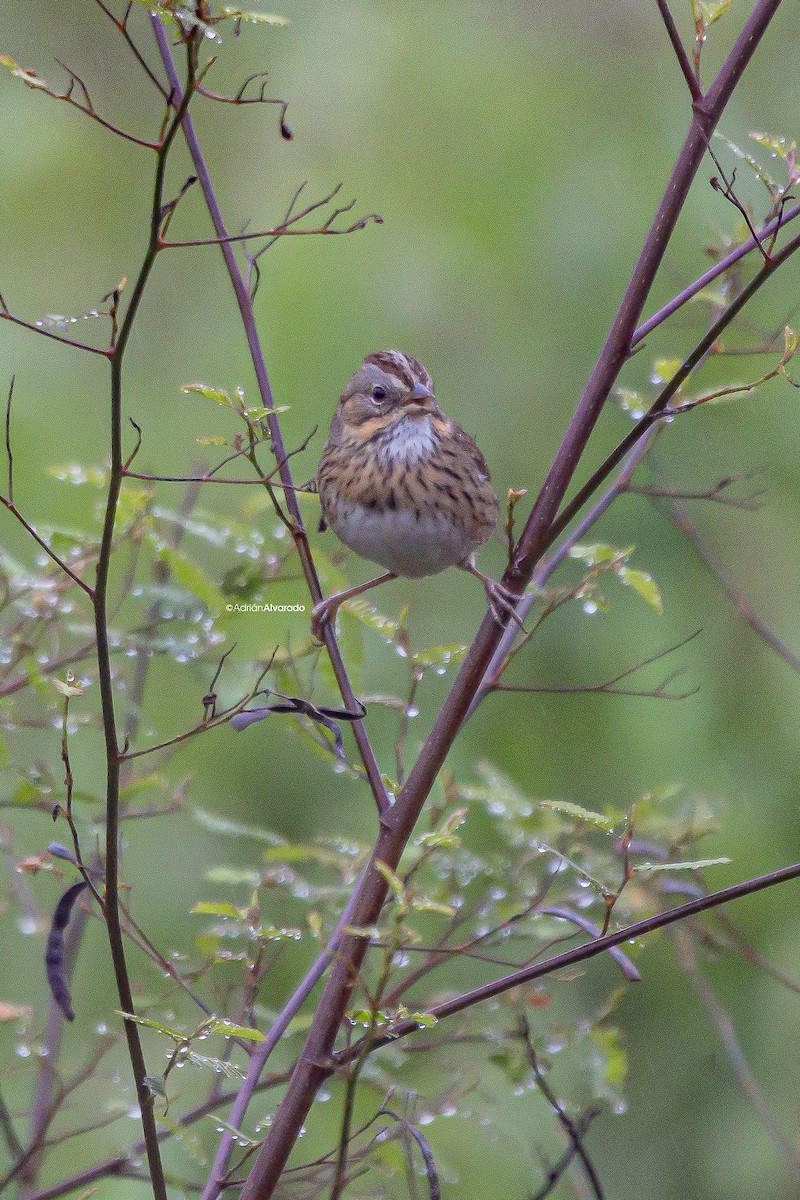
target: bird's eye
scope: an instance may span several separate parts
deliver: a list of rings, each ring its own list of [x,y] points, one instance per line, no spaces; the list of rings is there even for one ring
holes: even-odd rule
[[[378,385],[372,388],[372,398],[374,401],[381,402],[386,398],[386,391],[384,387]]]

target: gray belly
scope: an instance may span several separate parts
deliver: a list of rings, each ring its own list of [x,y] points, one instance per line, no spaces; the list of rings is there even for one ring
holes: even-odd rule
[[[465,532],[439,514],[424,514],[416,521],[413,513],[390,511],[378,513],[358,505],[340,504],[339,509],[329,523],[340,540],[359,555],[399,575],[414,578],[431,575],[464,561],[481,544],[466,537]]]

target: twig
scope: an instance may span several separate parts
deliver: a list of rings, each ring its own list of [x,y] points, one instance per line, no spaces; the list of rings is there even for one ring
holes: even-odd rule
[[[703,93],[674,22],[667,0],[656,0],[661,15],[674,51],[690,92],[693,102],[700,102],[703,97]]]
[[[751,238],[745,241],[716,263],[638,327],[631,339],[631,349],[635,348],[656,328],[671,316],[681,307],[755,249],[768,237],[773,238],[770,248],[770,257],[774,246],[774,239],[781,228],[800,216],[800,202],[766,223],[760,230],[758,239]]]
[[[650,933],[748,895],[800,878],[800,861],[793,864],[711,893],[706,894],[622,928],[545,960],[525,967],[499,979],[473,989],[459,996],[430,1007],[426,1013],[440,1021],[505,993],[514,988],[588,960],[629,940],[635,940]],[[420,1025],[411,1018],[397,1023],[371,1041],[370,1052],[418,1031]],[[345,1063],[364,1049],[361,1040],[346,1050],[334,1054],[332,1063],[326,1070],[326,1077],[335,1066]]]
[[[733,1071],[738,1087],[746,1102],[753,1108],[767,1133],[776,1145],[796,1181],[800,1181],[800,1155],[781,1127],[776,1116],[771,1110],[757,1082],[750,1069],[730,1016],[721,1003],[707,978],[700,968],[690,936],[685,930],[678,929],[675,934],[681,966],[693,984],[703,1006],[716,1030]]]
[[[595,683],[586,684],[542,685],[519,683],[503,683],[497,682],[490,685],[486,690],[501,692],[561,694],[579,694],[600,693],[677,700],[685,699],[697,693],[698,687],[682,693],[671,693],[666,690],[667,685],[681,672],[674,672],[653,689],[634,689],[618,688],[614,686],[621,680],[681,648],[698,636],[700,629],[686,638],[676,644],[624,669],[608,679]]]
[[[212,221],[235,294],[247,340],[262,401],[265,409],[274,409],[274,403],[265,361],[256,326],[251,298],[231,246],[225,240],[227,233],[211,179],[196,136],[190,114],[184,112],[182,123],[183,131]],[[322,599],[322,593],[297,499],[292,489],[293,481],[277,416],[271,413],[266,419],[286,496],[287,509],[292,523],[292,533],[312,599],[315,604]],[[354,735],[378,812],[387,813],[391,803],[372,747],[363,722],[355,722]],[[325,643],[345,707],[355,710],[356,701],[333,629],[329,622],[325,629]],[[151,24],[172,89],[175,104],[181,94],[180,81],[175,70],[168,39],[158,18],[152,15]]]
[[[529,1023],[525,1015],[521,1012],[518,1016],[518,1032],[522,1041],[528,1063],[534,1074],[538,1087],[561,1125],[574,1152],[582,1166],[588,1183],[596,1200],[603,1200],[604,1194],[597,1172],[583,1143],[582,1136],[577,1125],[569,1116],[553,1090],[551,1089],[544,1073],[541,1068],[531,1039]]]
[[[575,1158],[575,1146],[571,1143],[559,1160],[547,1170],[547,1176],[544,1185],[535,1193],[531,1195],[530,1200],[546,1200]],[[591,1107],[574,1122],[576,1131],[582,1140],[594,1119],[601,1114],[602,1110],[598,1107]]]
[[[735,583],[732,577],[705,540],[691,523],[687,510],[678,500],[669,501],[669,517],[693,545],[708,568],[717,579],[738,613],[764,642],[782,658],[795,671],[800,673],[800,657],[784,642],[773,631],[748,598]]]

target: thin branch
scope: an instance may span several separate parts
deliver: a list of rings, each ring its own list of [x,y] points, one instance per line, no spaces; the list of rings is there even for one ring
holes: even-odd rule
[[[746,511],[757,511],[760,506],[757,502],[766,492],[762,489],[743,497],[731,496],[727,494],[729,488],[736,484],[749,480],[752,476],[744,475],[722,477],[707,489],[696,490],[676,488],[665,486],[627,484],[625,488],[626,493],[646,496],[652,499],[661,498],[689,501],[707,501],[742,509]]]
[[[184,134],[217,237],[221,239],[220,247],[237,301],[263,405],[267,409],[274,409],[274,401],[254,315],[252,301],[232,248],[225,240],[227,233],[211,179],[196,136],[190,114],[184,113],[182,124]],[[322,592],[297,499],[292,489],[293,482],[278,417],[271,413],[266,419],[272,441],[272,448],[280,468],[279,474],[285,490],[287,507],[292,524],[292,534],[314,604],[322,600]],[[390,801],[380,769],[363,722],[355,722],[353,732],[379,814],[389,810]],[[325,642],[335,677],[346,708],[355,711],[356,701],[331,623],[325,627]],[[175,70],[168,39],[158,18],[152,16],[151,24],[172,89],[175,104],[181,94],[180,81]]]
[[[109,358],[111,355],[108,349],[95,347],[55,333],[45,328],[42,321],[31,323],[13,314],[8,308],[4,298],[0,294],[0,319],[5,319],[23,328],[79,350]]]
[[[574,1160],[576,1151],[575,1146],[572,1142],[557,1162],[547,1170],[547,1175],[545,1183],[536,1193],[531,1195],[530,1200],[546,1200]],[[576,1132],[581,1139],[585,1136],[592,1122],[602,1111],[600,1107],[592,1107],[574,1122]]]
[[[383,224],[383,217],[373,213],[365,215],[344,228],[333,228],[331,222],[339,216],[351,210],[356,201],[352,201],[349,205],[336,209],[330,218],[319,227],[307,229],[301,229],[279,226],[261,231],[207,238],[180,240],[161,240],[159,249],[182,249],[211,246],[222,246],[264,238],[273,239],[283,237],[321,236],[346,235],[365,228],[371,223]]]
[[[603,1200],[604,1194],[597,1172],[583,1143],[582,1136],[577,1125],[568,1115],[563,1105],[550,1087],[545,1075],[540,1066],[531,1038],[528,1018],[521,1012],[518,1016],[518,1032],[522,1041],[528,1063],[535,1077],[537,1085],[563,1129],[575,1155],[582,1165],[588,1184],[596,1200]]]
[[[169,101],[169,91],[161,82],[149,66],[134,41],[128,29],[128,20],[134,4],[129,2],[126,6],[125,15],[121,21],[117,18],[102,0],[95,0],[101,10],[112,22],[122,35],[140,66],[153,85],[160,93],[165,102]]]
[[[800,878],[800,861],[702,896],[629,925],[543,961],[536,963],[427,1009],[426,1014],[440,1021],[501,995],[516,987],[584,962],[627,941],[633,941],[653,932],[748,895]],[[412,1019],[407,1019],[392,1026],[370,1043],[370,1052],[417,1031],[421,1027]],[[326,1075],[338,1065],[343,1064],[361,1052],[363,1046],[359,1040],[346,1050],[334,1054],[332,1064],[327,1068]]]
[[[737,1037],[732,1019],[719,1000],[709,981],[700,968],[690,936],[683,930],[677,930],[676,938],[681,965],[691,981],[709,1018],[716,1030],[735,1077],[739,1089],[746,1102],[753,1108],[764,1128],[775,1144],[796,1181],[800,1181],[800,1155],[781,1127],[776,1116],[771,1110],[748,1064],[742,1047]]]
[[[674,51],[690,92],[693,102],[700,102],[703,98],[703,93],[673,19],[667,0],[656,0],[657,5]]]
[[[800,202],[766,223],[758,232],[758,238],[750,238],[722,258],[638,327],[631,338],[631,349],[635,348],[656,328],[744,257],[749,254],[769,237],[775,237],[780,229],[800,216]],[[771,244],[770,256],[773,248]]]
[[[731,575],[705,540],[691,522],[686,508],[677,500],[670,500],[668,516],[693,545],[708,568],[717,579],[739,615],[747,622],[757,635],[795,671],[800,673],[800,656],[780,639],[754,607],[752,603],[735,583]]]
[[[620,681],[683,647],[695,638],[702,631],[698,630],[681,641],[623,670],[606,680],[597,683],[566,685],[540,685],[520,683],[494,683],[486,687],[488,691],[524,693],[569,694],[600,693],[677,700],[685,699],[694,694],[700,689],[694,688],[682,693],[671,693],[666,690],[668,684],[674,680],[680,672],[674,672],[653,689],[633,689],[619,688],[614,686]]]
[[[13,394],[15,380],[12,378],[7,397],[5,416],[5,445],[7,461],[7,496],[0,495],[0,501],[6,508],[20,523],[29,535],[62,572],[83,590],[91,599],[94,594],[93,590],[47,543],[31,524],[23,516],[14,503],[13,494],[13,458],[10,429]]]
[[[645,414],[607,457],[551,523],[545,533],[537,535],[544,549],[562,532],[592,495],[624,457],[665,413],[671,400],[686,380],[704,360],[717,338],[781,265],[800,249],[800,234],[792,239],[764,265],[753,278],[731,302],[675,373]],[[533,546],[532,514],[518,548],[518,571],[529,562]]]

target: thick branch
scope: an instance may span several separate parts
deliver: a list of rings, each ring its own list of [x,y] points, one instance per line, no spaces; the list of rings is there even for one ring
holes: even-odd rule
[[[550,527],[590,435],[619,372],[630,351],[631,338],[689,188],[702,159],[707,140],[781,0],[759,0],[702,104],[695,107],[690,129],[605,344],[522,535],[513,569],[506,573],[504,583],[518,594],[524,589],[548,540]],[[376,859],[395,869],[437,775],[466,716],[503,631],[491,614],[487,614],[437,719],[410,774],[380,832],[373,857],[357,892],[352,923],[359,927],[372,927],[381,910],[388,886],[375,866]],[[344,938],[321,997],[313,1024],[283,1100],[243,1190],[240,1200],[265,1200],[272,1195],[316,1093],[330,1070],[330,1055],[367,947],[367,939],[348,934]]]

